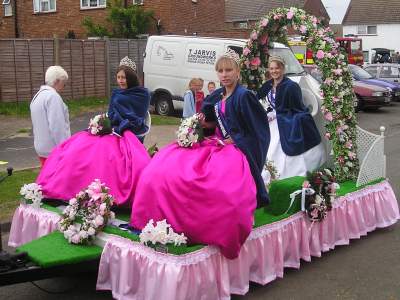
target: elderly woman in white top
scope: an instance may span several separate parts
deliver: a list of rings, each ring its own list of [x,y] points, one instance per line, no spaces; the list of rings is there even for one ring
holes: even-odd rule
[[[37,152],[41,165],[43,165],[46,159],[54,147],[70,137],[71,133],[70,132],[69,113],[66,105],[63,101],[59,93],[62,92],[68,79],[68,74],[61,66],[50,66],[47,70],[45,76],[45,85],[41,86],[40,89],[33,98],[30,105],[31,116],[33,128],[34,142],[35,151]]]

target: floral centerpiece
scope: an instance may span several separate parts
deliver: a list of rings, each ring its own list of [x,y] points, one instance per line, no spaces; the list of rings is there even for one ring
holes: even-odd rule
[[[315,192],[310,195],[307,195],[305,199],[305,210],[308,216],[311,221],[322,221],[326,216],[328,210],[329,212],[332,208],[332,205],[335,199],[336,191],[339,186],[336,182],[336,179],[331,169],[325,168],[313,172],[308,174],[307,179],[303,184],[303,188],[310,188]]]
[[[32,202],[32,206],[36,208],[40,208],[42,199],[44,198],[42,193],[42,189],[41,186],[35,183],[31,183],[29,184],[25,184],[21,187],[20,191],[20,195],[24,197],[24,200],[27,200]]]
[[[139,236],[140,238],[140,242],[146,245],[150,243],[154,245],[160,244],[165,245],[172,242],[175,246],[179,246],[187,243],[187,238],[182,232],[181,234],[175,233],[170,224],[167,223],[165,219],[161,221],[156,222],[156,224],[154,227],[154,222],[152,218],[143,229]]]
[[[201,142],[204,138],[203,128],[200,123],[200,118],[199,114],[196,114],[191,117],[183,119],[178,129],[177,134],[177,141],[179,146],[188,148],[193,146],[195,144]]]
[[[106,114],[101,114],[94,116],[96,117],[91,118],[89,123],[88,130],[92,135],[104,135],[112,133],[111,121],[109,119],[107,114],[105,113]]]
[[[334,168],[337,179],[341,181],[356,178],[358,173],[358,164],[355,139],[357,122],[354,111],[353,102],[352,76],[349,70],[346,55],[341,52],[339,45],[335,42],[333,32],[318,19],[314,16],[308,14],[302,9],[293,7],[289,8],[278,8],[273,10],[259,21],[252,32],[243,52],[241,60],[241,72],[242,80],[250,89],[258,90],[266,79],[267,64],[270,53],[271,42],[279,42],[287,44],[287,32],[289,27],[301,35],[303,40],[307,42],[307,47],[313,51],[315,64],[321,69],[323,82],[320,87],[323,103],[321,110],[325,119],[326,138],[331,141],[334,158]]]
[[[88,244],[92,242],[97,234],[105,227],[109,219],[113,219],[115,216],[111,209],[113,202],[113,197],[108,192],[108,188],[97,179],[89,185],[87,189],[78,193],[75,198],[70,199],[69,204],[65,209],[58,224],[58,228],[62,232],[69,243],[78,244]],[[82,223],[76,223],[79,218],[81,219]]]

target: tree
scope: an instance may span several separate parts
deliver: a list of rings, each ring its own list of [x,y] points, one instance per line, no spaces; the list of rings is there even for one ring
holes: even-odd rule
[[[90,17],[85,17],[82,23],[86,30],[88,35],[104,37],[105,36],[121,38],[135,38],[140,34],[147,33],[148,30],[153,18],[153,11],[146,10],[137,5],[132,5],[125,7],[122,0],[113,0],[107,2],[107,14],[108,12],[107,21],[110,26],[106,26],[94,23]]]

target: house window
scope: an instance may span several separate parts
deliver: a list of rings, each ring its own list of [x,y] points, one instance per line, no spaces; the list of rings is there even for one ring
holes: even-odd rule
[[[56,11],[56,0],[33,0],[34,12],[34,13],[47,12],[52,12]]]
[[[133,0],[133,4],[138,5],[143,5],[143,2],[145,1],[141,0]]]
[[[361,25],[357,26],[357,34],[362,35],[376,35],[377,33],[377,26],[375,25]]]
[[[81,9],[99,8],[105,8],[106,6],[106,0],[81,0]]]
[[[4,15],[5,17],[10,16],[14,15],[13,14],[11,2],[11,0],[3,0],[2,4],[4,9]]]

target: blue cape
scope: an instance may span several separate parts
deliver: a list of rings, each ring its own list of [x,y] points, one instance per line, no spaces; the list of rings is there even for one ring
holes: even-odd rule
[[[303,103],[301,90],[299,85],[295,82],[286,77],[284,77],[282,81],[278,84],[276,89],[275,104],[276,113],[281,145],[284,153],[290,156],[300,155],[313,147],[317,145],[321,142],[321,136],[311,115]],[[268,93],[272,88],[272,79],[263,84],[257,95],[259,99],[266,97]]]
[[[108,115],[111,121],[111,125],[116,133],[122,134],[124,130],[130,130],[135,134],[141,134],[147,131],[148,127],[145,123],[145,119],[149,108],[150,100],[150,95],[147,89],[139,86],[128,89],[117,89],[113,90],[109,106]]]
[[[254,94],[250,91],[238,84],[230,97],[226,100],[225,117],[227,127],[226,129],[238,148],[244,153],[250,166],[251,172],[256,184],[257,190],[257,200],[258,206],[262,206],[268,203],[269,199],[261,174],[266,158],[270,140],[269,126],[266,113]],[[206,117],[206,121],[216,121],[214,105],[223,98],[224,91],[224,87],[216,90],[204,100],[202,110]]]

